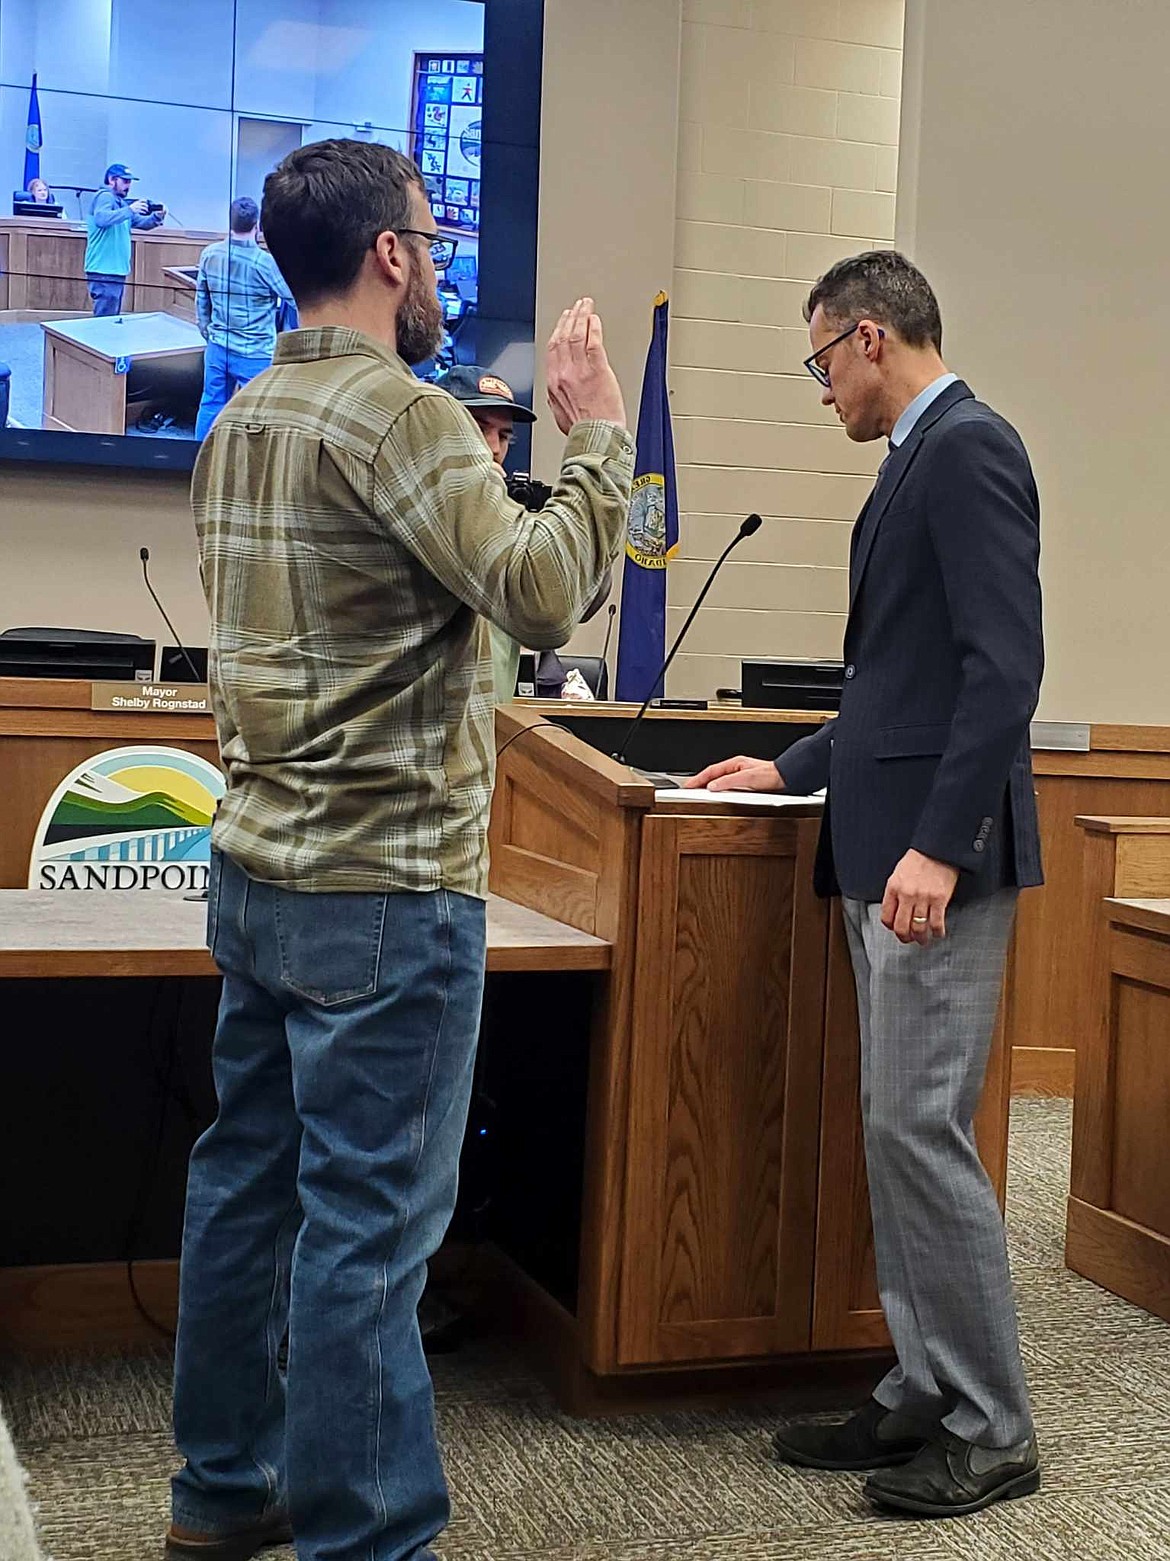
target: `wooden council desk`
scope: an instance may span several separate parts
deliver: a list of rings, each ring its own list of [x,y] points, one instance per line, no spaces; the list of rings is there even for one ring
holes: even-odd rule
[[[1033,756],[1047,885],[1022,896],[1010,961],[1005,1019],[1015,1093],[1072,1095],[1076,1054],[1089,1029],[1099,932],[1099,904],[1103,895],[1164,893],[1158,877],[1113,881],[1111,859],[1087,858],[1078,816],[1170,817],[1170,728],[1094,725],[1083,728],[1084,752],[1035,746]],[[217,762],[217,747],[209,715],[144,716],[91,711],[88,683],[0,678],[0,793],[7,809],[0,833],[0,888],[25,886],[33,829],[48,795],[71,766],[115,744],[163,740]],[[817,714],[716,706],[707,711],[650,711],[632,758],[652,769],[691,769],[738,752],[772,757],[826,718]],[[518,701],[515,707],[563,723],[602,754],[617,746],[635,710],[629,705]]]
[[[0,217],[0,311],[14,311],[36,318],[56,312],[89,311],[92,306],[88,296],[84,266],[87,233],[85,222],[34,217]],[[144,312],[165,308],[175,285],[166,275],[168,268],[196,265],[204,247],[225,236],[220,232],[165,227],[132,233],[132,262],[124,304],[126,310]]]
[[[513,1317],[539,1342],[563,1404],[576,1410],[629,1407],[685,1389],[747,1394],[844,1365],[869,1373],[888,1342],[876,1291],[860,1120],[855,994],[840,915],[811,892],[819,803],[760,806],[737,800],[655,795],[654,786],[532,713],[511,707],[497,713],[498,782],[491,824],[493,892],[557,924],[555,968],[493,974],[482,1092],[498,1103],[489,1264]],[[206,751],[207,718],[95,713],[64,683],[0,710],[0,783],[11,802],[2,865],[10,883],[27,859],[28,835],[51,788],[71,765],[117,742],[166,737]],[[93,913],[59,891],[53,897],[74,933],[50,938],[31,924],[7,936],[9,972],[88,968],[114,960],[126,928],[93,929]],[[0,1317],[48,1320],[58,1332],[78,1325],[76,1274],[51,1268],[0,1271]],[[978,1125],[980,1146],[1002,1198],[1006,1163],[1007,1071],[1001,1037],[994,1051]],[[202,906],[173,901],[164,911],[187,921],[148,933],[128,967],[169,969],[166,943],[182,932],[181,959],[207,969],[196,942]],[[102,1295],[84,1323],[91,1333],[127,1324],[124,1267],[107,1260]],[[72,1083],[54,1051],[22,1061],[51,1095]],[[174,1263],[136,1269],[158,1306],[174,1291]],[[2,901],[53,918],[40,896]]]
[[[70,979],[132,977],[218,977],[205,941],[207,902],[153,892],[145,904],[140,895],[101,890],[66,895],[30,890],[0,890],[0,979]],[[487,971],[600,971],[609,968],[611,949],[605,941],[491,894],[487,906]]]
[[[1095,725],[1082,728],[1083,752],[1035,746],[1033,755],[1046,879],[1045,888],[1022,895],[1009,969],[1009,998],[1005,1013],[1014,1092],[1072,1095],[1076,1052],[1088,1030],[1102,895],[1163,893],[1157,878],[1114,886],[1110,868],[1088,864],[1078,816],[1170,817],[1170,728]],[[50,792],[70,767],[114,744],[164,740],[217,762],[213,724],[209,716],[173,715],[148,717],[91,711],[88,683],[0,678],[0,794],[6,798],[6,820],[0,832],[0,888],[27,884],[29,850],[37,818]],[[739,752],[773,757],[825,718],[817,714],[718,706],[704,712],[650,711],[632,758],[656,769],[688,769]],[[515,706],[563,723],[602,753],[618,745],[635,707],[610,703],[593,706],[518,700]]]

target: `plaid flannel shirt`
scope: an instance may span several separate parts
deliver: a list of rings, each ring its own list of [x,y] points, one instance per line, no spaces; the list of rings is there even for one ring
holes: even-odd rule
[[[484,618],[537,649],[565,643],[593,596],[624,535],[634,463],[633,440],[616,424],[582,421],[571,430],[552,501],[534,515],[512,501],[472,418],[447,392],[417,380],[393,351],[356,332],[333,327],[292,332],[279,338],[274,368],[235,394],[203,445],[193,477],[193,504],[211,623],[209,679],[228,787],[214,823],[213,841],[255,878],[310,892],[448,889],[486,895],[486,835],[494,768],[493,672]]]

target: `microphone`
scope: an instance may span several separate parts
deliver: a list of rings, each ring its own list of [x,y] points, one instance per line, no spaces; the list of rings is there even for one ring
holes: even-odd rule
[[[148,567],[150,556],[149,549],[144,545],[139,552],[145,585],[175,642],[192,675],[193,680],[197,685],[204,681],[197,670],[187,649],[183,644],[152,585],[149,578]]]
[[[609,646],[613,629],[614,621],[617,610],[616,604],[610,603],[608,610],[608,621],[601,655],[601,659],[606,672],[608,686],[608,663],[607,659]]]
[[[760,529],[762,522],[760,515],[754,513],[745,518],[736,534],[726,546],[711,570],[703,587],[680,630],[660,671],[652,683],[650,691],[627,730],[620,746],[612,757],[620,763],[625,763],[629,745],[654,696],[654,691],[663,681],[697,613],[722,566],[732,551],[740,542]]]

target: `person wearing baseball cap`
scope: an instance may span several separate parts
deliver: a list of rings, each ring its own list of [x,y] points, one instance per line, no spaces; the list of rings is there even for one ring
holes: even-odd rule
[[[167,215],[165,206],[154,212],[146,200],[129,201],[130,184],[137,178],[123,162],[109,164],[104,177],[104,187],[95,194],[87,221],[87,244],[84,264],[88,290],[95,318],[121,314],[126,281],[131,269],[132,251],[131,230],[151,230],[161,225]]]
[[[538,418],[531,409],[516,401],[513,391],[505,380],[481,366],[456,364],[437,382],[465,407],[478,426],[497,466],[502,469],[514,438],[515,422],[534,424]],[[489,624],[496,703],[505,703],[514,698],[522,646],[495,624]],[[586,610],[582,621],[587,621],[599,611],[611,594],[612,572],[607,571],[598,594]],[[541,653],[551,678],[556,661],[555,651]]]

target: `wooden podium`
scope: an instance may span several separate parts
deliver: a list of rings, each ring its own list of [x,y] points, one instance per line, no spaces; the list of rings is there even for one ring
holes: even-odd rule
[[[608,1378],[610,1402],[622,1401],[618,1380],[688,1368],[705,1370],[794,1366],[814,1354],[871,1350],[889,1345],[877,1298],[861,1137],[856,1012],[852,974],[839,913],[812,893],[812,864],[821,808],[814,801],[778,808],[658,796],[651,784],[525,709],[513,705],[497,712],[499,770],[491,830],[493,891],[607,940],[614,947],[608,985],[594,1015],[589,1071],[578,1288],[574,1304],[547,1303],[562,1350],[583,1372],[578,1398]],[[996,1042],[978,1129],[982,1152],[1003,1198],[1009,1082],[1001,1033]]]

